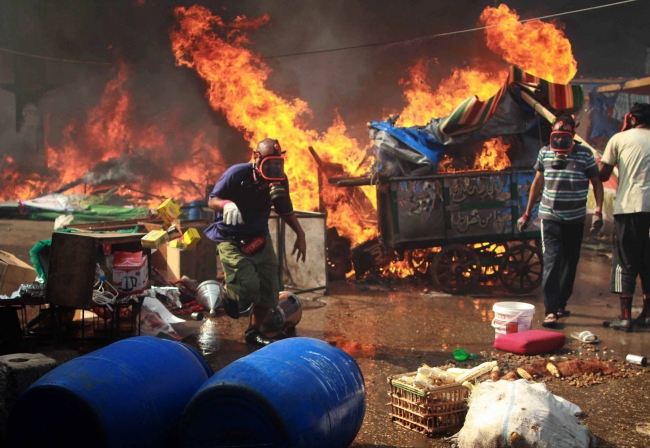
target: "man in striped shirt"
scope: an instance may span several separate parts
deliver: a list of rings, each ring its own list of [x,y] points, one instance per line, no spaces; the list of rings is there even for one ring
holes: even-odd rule
[[[571,116],[557,117],[553,125],[549,146],[541,148],[534,168],[537,172],[530,189],[528,205],[525,213],[518,221],[519,232],[525,229],[540,193],[542,197],[539,207],[539,216],[541,220],[543,258],[544,265],[542,282],[546,310],[543,326],[552,328],[556,326],[557,319],[568,315],[566,305],[573,291],[573,285],[580,254],[586,211],[586,203],[590,180],[593,186],[596,203],[596,210],[592,219],[592,230],[599,230],[602,226],[602,218],[603,188],[597,165],[590,149],[575,142],[575,122]]]

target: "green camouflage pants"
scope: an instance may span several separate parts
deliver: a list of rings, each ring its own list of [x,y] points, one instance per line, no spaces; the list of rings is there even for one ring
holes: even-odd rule
[[[217,248],[224,272],[228,297],[238,301],[242,299],[263,307],[277,307],[280,289],[280,280],[277,260],[270,235],[267,234],[265,248],[251,255],[244,255],[236,244],[229,242],[223,242],[218,244]]]

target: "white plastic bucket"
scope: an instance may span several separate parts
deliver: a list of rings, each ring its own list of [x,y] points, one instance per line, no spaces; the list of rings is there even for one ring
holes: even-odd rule
[[[499,302],[493,305],[494,318],[492,321],[492,326],[495,330],[495,338],[501,334],[520,333],[530,330],[533,317],[535,310],[535,306],[530,304],[519,302]]]

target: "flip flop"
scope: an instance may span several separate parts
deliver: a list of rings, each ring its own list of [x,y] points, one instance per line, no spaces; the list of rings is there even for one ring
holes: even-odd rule
[[[571,337],[581,342],[582,343],[591,344],[595,344],[599,342],[598,337],[591,332],[589,331],[585,331],[581,332],[575,332],[571,333]]]
[[[636,431],[642,434],[649,435],[650,437],[650,423],[637,423],[636,426]]]
[[[547,315],[542,323],[542,326],[548,328],[555,328],[557,323],[557,319],[554,314],[550,314],[548,315]]]

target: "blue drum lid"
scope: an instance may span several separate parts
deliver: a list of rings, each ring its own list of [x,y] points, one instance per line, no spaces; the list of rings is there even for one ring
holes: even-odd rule
[[[90,446],[99,448],[108,447],[110,442],[106,440],[100,422],[96,419],[93,411],[84,402],[65,390],[57,387],[41,386],[35,394],[28,390],[17,404],[12,413],[9,424],[9,446],[13,448],[45,448],[56,447],[85,448]]]
[[[259,447],[289,448],[290,444],[285,427],[275,414],[273,407],[261,395],[247,388],[229,387],[213,388],[209,393],[203,392],[200,400],[193,400],[184,413],[181,431],[182,446],[187,447]]]

